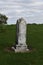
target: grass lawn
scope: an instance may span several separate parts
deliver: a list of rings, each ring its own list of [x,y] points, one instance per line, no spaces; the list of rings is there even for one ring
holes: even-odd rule
[[[32,47],[36,49],[37,50],[27,53],[16,53],[12,51],[13,52],[8,52],[4,51],[4,47],[5,48],[12,45],[13,44],[15,44],[16,36],[16,26],[14,25],[7,25],[6,28],[5,32],[0,32],[0,65],[43,65],[43,25],[36,25],[34,24],[30,25],[31,24],[27,25],[27,44],[32,46]]]

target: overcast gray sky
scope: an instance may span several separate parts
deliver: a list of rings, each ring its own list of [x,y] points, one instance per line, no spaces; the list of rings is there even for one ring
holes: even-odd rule
[[[12,24],[17,22],[16,21],[17,19],[22,17],[26,19],[27,23],[43,23],[43,0],[0,0],[0,13],[5,14],[7,17],[8,15],[8,22],[7,20],[8,24]]]

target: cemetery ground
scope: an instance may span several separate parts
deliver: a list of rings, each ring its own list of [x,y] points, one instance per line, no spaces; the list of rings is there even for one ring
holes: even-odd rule
[[[24,53],[16,53],[13,51],[8,51],[10,52],[5,51],[7,47],[9,47],[13,45],[14,43],[15,45],[16,35],[16,25],[6,25],[6,28],[4,32],[0,32],[0,65],[43,65],[43,24],[38,25],[40,24],[36,25],[38,24],[30,24],[32,25],[28,24],[27,27],[27,45],[29,45],[34,49],[36,49],[31,51],[32,52]]]

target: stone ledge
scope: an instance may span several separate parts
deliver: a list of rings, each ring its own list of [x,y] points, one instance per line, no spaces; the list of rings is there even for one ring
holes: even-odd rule
[[[30,50],[28,49],[18,49],[20,50],[16,49],[15,48],[15,52],[28,52]]]
[[[12,49],[16,52],[25,52],[29,51],[29,48],[28,50],[27,45],[16,45],[16,50],[13,46]]]

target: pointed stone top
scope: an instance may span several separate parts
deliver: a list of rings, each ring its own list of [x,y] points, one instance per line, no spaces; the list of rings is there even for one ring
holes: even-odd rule
[[[18,19],[17,22],[21,23],[22,21],[26,23],[25,19],[22,17]]]

